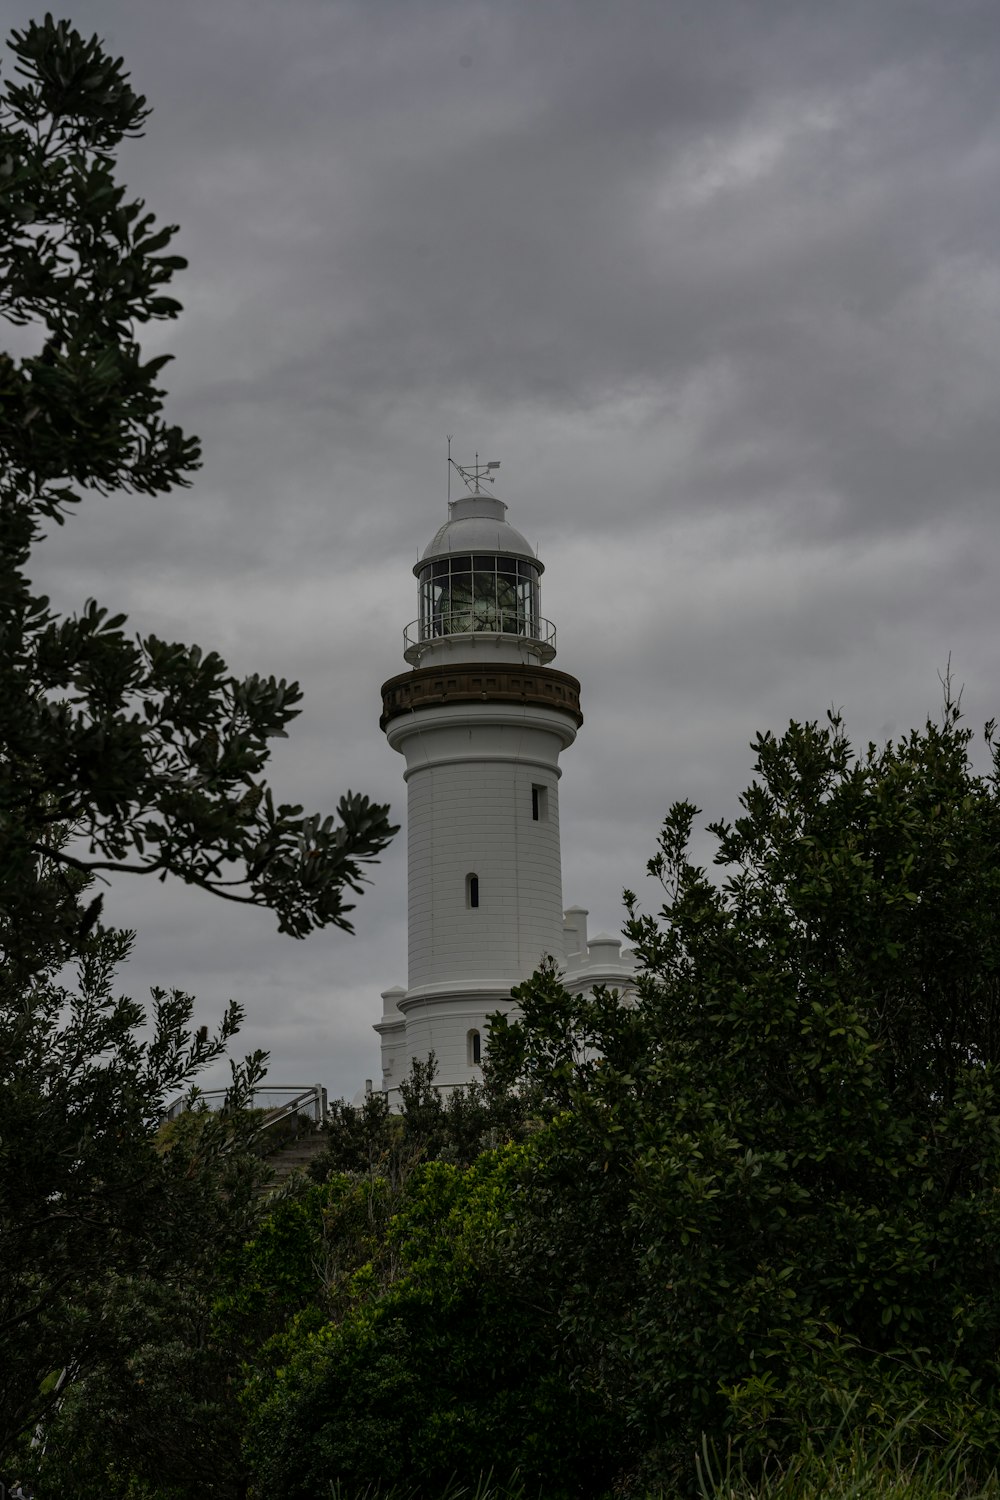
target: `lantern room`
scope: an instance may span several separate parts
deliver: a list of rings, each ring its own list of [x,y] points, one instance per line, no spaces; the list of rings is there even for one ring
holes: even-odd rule
[[[436,644],[473,649],[485,638],[498,644],[517,644],[520,653],[546,663],[555,655],[555,629],[540,613],[539,581],[543,568],[526,539],[505,520],[506,504],[493,494],[477,492],[449,502],[449,515],[413,569],[418,581],[418,618],[405,629],[404,657],[416,666]]]

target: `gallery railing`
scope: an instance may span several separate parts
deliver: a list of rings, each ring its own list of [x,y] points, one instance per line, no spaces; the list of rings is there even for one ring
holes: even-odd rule
[[[464,609],[435,613],[428,618],[411,621],[404,629],[404,651],[418,647],[436,639],[456,635],[481,634],[491,636],[503,635],[520,637],[531,642],[536,642],[555,651],[556,629],[552,622],[542,617],[527,619],[517,612],[494,609],[480,609],[472,606]]]

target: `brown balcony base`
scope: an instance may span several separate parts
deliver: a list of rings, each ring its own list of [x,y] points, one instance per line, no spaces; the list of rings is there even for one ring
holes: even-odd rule
[[[487,668],[476,665],[459,663],[442,667],[429,667],[398,675],[382,685],[383,712],[380,721],[383,731],[394,718],[424,707],[463,703],[521,703],[560,710],[570,715],[578,727],[584,722],[579,704],[580,684],[573,676],[555,669],[543,667],[536,668],[500,665]]]

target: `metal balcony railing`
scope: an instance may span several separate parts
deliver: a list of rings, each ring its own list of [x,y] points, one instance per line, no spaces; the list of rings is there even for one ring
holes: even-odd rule
[[[552,622],[539,616],[530,621],[513,611],[472,607],[436,614],[428,620],[414,620],[404,628],[404,652],[416,650],[444,637],[473,635],[518,637],[546,648],[546,654],[555,654],[556,628]]]

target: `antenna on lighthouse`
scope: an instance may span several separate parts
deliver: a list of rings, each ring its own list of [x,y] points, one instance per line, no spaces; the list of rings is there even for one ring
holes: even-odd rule
[[[482,493],[480,486],[483,482],[495,484],[495,473],[491,472],[499,469],[500,461],[481,462],[477,451],[474,464],[470,466],[461,466],[450,457],[450,438],[448,462],[450,466],[455,468],[474,495]]]

